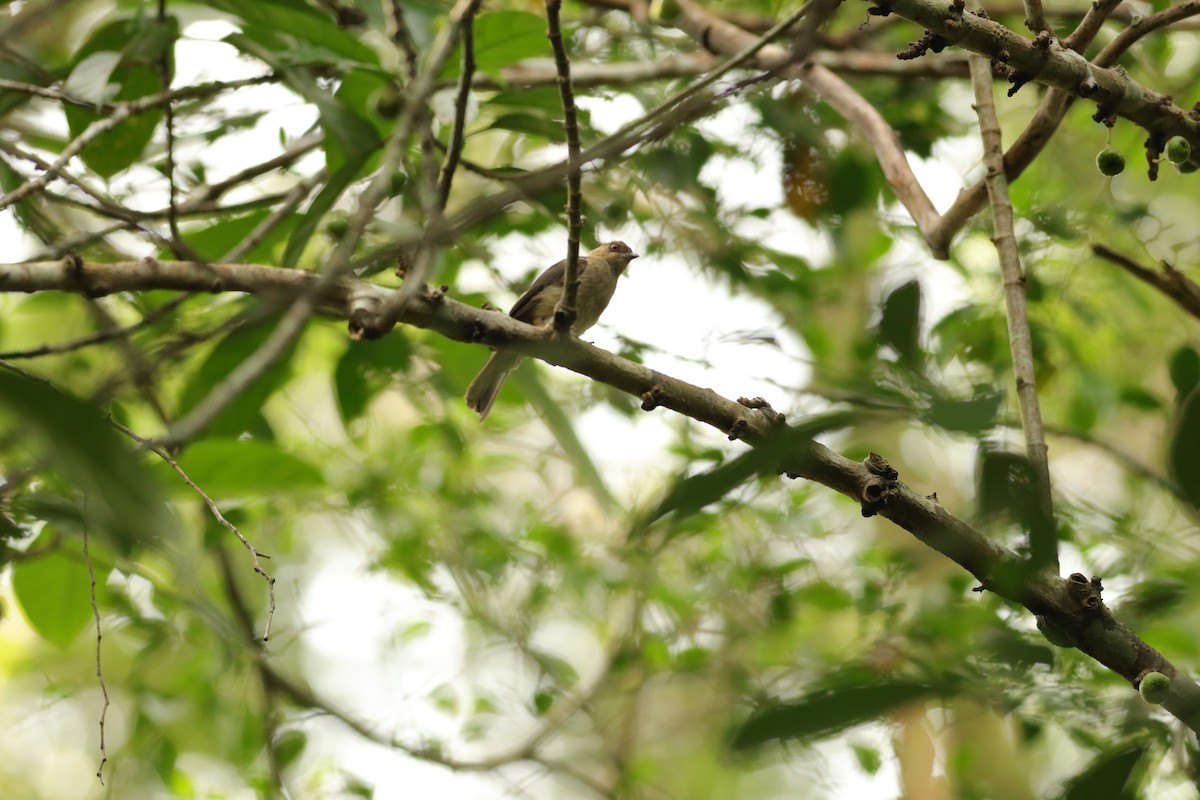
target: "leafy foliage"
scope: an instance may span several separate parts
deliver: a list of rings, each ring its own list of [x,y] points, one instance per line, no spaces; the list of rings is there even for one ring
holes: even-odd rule
[[[606,797],[1154,797],[1195,792],[1195,756],[1157,712],[1089,656],[1045,642],[1028,613],[976,588],[964,570],[829,489],[778,475],[815,438],[855,460],[883,452],[905,483],[1004,545],[1023,552],[1035,480],[1021,438],[1000,273],[986,210],[963,222],[944,261],[934,260],[864,125],[805,84],[805,67],[744,64],[675,106],[680,94],[733,52],[674,6],[588,2],[563,8],[583,148],[614,146],[583,171],[584,244],[622,238],[641,254],[593,336],[601,348],[729,397],[764,395],[786,418],[753,447],[617,390],[529,362],[518,368],[483,428],[460,400],[487,349],[403,325],[376,341],[355,341],[321,309],[195,437],[150,450],[121,431],[162,437],[262,353],[294,307],[291,295],[229,295],[214,272],[212,291],[0,295],[0,567],[4,569],[0,717],[21,734],[6,740],[0,782],[11,797],[298,796]],[[472,65],[448,3],[323,0],[200,0],[156,8],[125,2],[7,4],[0,29],[0,193],[10,257],[59,267],[156,259],[326,270],[344,255],[349,273],[391,289],[423,265],[453,299],[503,307],[564,250],[563,110],[540,4],[488,2],[470,19]],[[1196,179],[1179,144],[1153,184],[1145,178],[1145,130],[1093,122],[1075,108],[1011,187],[1064,570],[1103,575],[1111,606],[1186,674],[1200,661],[1194,522],[1200,499],[1200,350],[1194,326],[1168,298],[1087,248],[1094,242],[1195,279]],[[898,62],[921,26],[842,9],[825,23],[815,52],[883,119],[940,211],[983,173],[961,49]],[[1198,38],[1190,22],[1146,35],[1121,62],[1130,78],[1189,107],[1200,98],[1187,64]],[[755,0],[696,5],[757,37],[790,8]],[[1046,92],[1032,84],[998,101],[1006,146],[1033,120]],[[436,200],[456,117],[457,82],[470,65],[476,80],[462,109],[464,147],[443,209]],[[81,764],[98,760],[98,662],[110,700],[104,789]],[[1024,14],[997,7],[991,19],[1025,36]],[[1049,21],[1065,37],[1083,12],[1056,8]],[[1109,42],[1132,21],[1118,8],[1097,41]],[[662,107],[619,149],[613,132]],[[1130,166],[1108,177],[1095,168],[1101,150]],[[170,86],[172,104],[146,102]]]

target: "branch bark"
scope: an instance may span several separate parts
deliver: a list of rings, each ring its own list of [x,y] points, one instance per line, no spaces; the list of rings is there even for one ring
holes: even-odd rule
[[[1026,280],[1021,263],[1014,231],[1014,215],[1005,174],[1001,133],[993,96],[993,82],[989,65],[982,56],[972,54],[970,66],[983,147],[989,200],[992,211],[993,241],[1000,265],[1006,308],[1007,327],[1023,433],[1034,482],[1034,497],[1036,512],[1031,518],[1029,540],[1032,566],[1059,574],[1057,531],[1054,521],[1046,439],[1040,410],[1025,288]]]
[[[1171,677],[1171,695],[1163,707],[1200,733],[1200,687],[1111,614],[1100,598],[1100,581],[1076,574],[1065,580],[1045,570],[1031,570],[1028,562],[950,513],[932,496],[926,497],[905,485],[878,455],[859,463],[846,458],[815,441],[803,439],[779,466],[788,476],[815,481],[851,498],[868,515],[882,515],[970,572],[984,588],[1025,607],[1062,638],[1135,685],[1151,670]],[[545,330],[529,326],[499,312],[476,309],[446,297],[443,292],[419,289],[401,309],[400,322],[436,332],[450,339],[508,350],[561,366],[640,398],[645,411],[661,406],[711,426],[754,447],[772,444],[793,430],[764,402],[728,398],[620,357],[582,341],[547,336]],[[112,264],[85,264],[72,257],[61,261],[0,265],[0,292],[70,291],[94,297],[114,292],[159,289],[214,292],[233,291],[307,296],[319,306],[350,320],[351,332],[368,338],[383,335],[390,329],[381,312],[395,291],[347,276],[330,280],[306,271],[250,265],[145,260]]]

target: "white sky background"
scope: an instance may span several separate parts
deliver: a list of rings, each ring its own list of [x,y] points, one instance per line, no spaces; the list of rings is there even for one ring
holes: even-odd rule
[[[462,675],[468,664],[458,617],[387,576],[366,573],[368,536],[349,528],[323,546],[321,563],[302,566],[280,572],[281,603],[288,593],[307,629],[302,639],[303,660],[317,692],[383,730],[414,742],[423,733],[450,738],[458,723],[432,708],[425,699],[431,690]],[[713,285],[681,257],[653,256],[634,261],[603,321],[587,335],[603,348],[615,345],[614,330],[663,350],[650,358],[655,368],[729,397],[762,395],[786,412],[794,402],[763,376],[786,385],[804,385],[807,374],[805,345],[780,327],[764,304]],[[376,798],[445,797],[466,800],[524,795],[504,780],[488,774],[457,774],[364,742],[334,721],[316,719],[302,724],[312,737],[299,774],[311,776],[330,766],[344,767],[376,787]],[[585,414],[577,429],[618,496],[633,503],[646,498],[645,464],[670,464],[663,447],[674,438],[671,415],[661,411],[628,419],[602,406]],[[784,209],[778,152],[765,141],[757,156],[760,166],[728,158],[706,170],[702,179],[719,188],[723,204],[780,208],[769,220],[747,222],[774,247],[808,257],[828,250],[819,235]],[[277,149],[280,128],[296,139],[314,122],[316,112],[288,93],[273,86],[239,92],[228,101],[236,107],[268,105],[267,98],[287,98],[260,126],[212,146],[205,159],[223,166],[208,177],[213,181],[262,159],[262,154]],[[894,765],[888,761],[873,779],[862,774],[845,742],[870,742],[888,753],[888,730],[876,724],[818,746],[795,765],[771,768],[805,774],[818,761],[837,788],[826,796],[893,797],[899,794]],[[189,25],[177,47],[178,85],[245,76],[246,66],[229,46],[214,41],[232,30],[220,23]],[[74,789],[94,771],[95,739],[92,697],[82,698],[55,750],[42,750],[48,787],[65,773]],[[933,160],[909,159],[938,209],[947,207],[964,183],[964,175],[978,171],[979,142],[969,137],[939,145]],[[965,290],[957,273],[932,261],[920,246],[898,240],[889,258],[900,281],[918,273],[924,278],[927,324],[954,306]],[[520,275],[534,263],[547,265],[561,258],[566,236],[560,231],[532,242],[515,237],[497,243],[494,263],[508,276]],[[750,114],[736,102],[699,126],[706,134],[732,141],[743,140]],[[579,103],[614,129],[644,110],[628,96],[607,101],[584,97]],[[62,717],[60,709],[0,709],[0,724],[20,710],[24,726]],[[393,642],[394,631],[417,621],[433,624],[426,636],[407,642]],[[461,290],[489,288],[493,276],[482,268],[464,271]],[[528,793],[534,797],[568,797],[572,784],[543,781]],[[759,329],[778,338],[779,348],[739,343],[737,334]],[[11,243],[21,240],[10,212],[0,213],[0,240]],[[605,232],[607,238],[622,238],[638,251],[641,232],[632,226]],[[205,767],[215,791],[227,791],[236,778]],[[497,684],[517,678],[514,664],[498,665]],[[591,646],[580,632],[563,631],[564,640],[586,649]],[[504,774],[523,786],[531,771],[519,766]],[[753,773],[745,778],[746,796],[758,796]],[[297,798],[317,789],[319,782],[295,787]],[[144,205],[164,205],[160,191]],[[4,261],[25,257],[11,248]],[[964,93],[964,114],[969,112],[970,92]],[[470,755],[470,749],[451,748],[458,755]],[[967,452],[940,456],[970,458]],[[3,589],[11,607],[11,587]]]

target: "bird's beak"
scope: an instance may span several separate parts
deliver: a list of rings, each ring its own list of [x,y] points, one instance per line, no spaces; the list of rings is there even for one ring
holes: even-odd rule
[[[632,260],[638,258],[639,258],[639,254],[633,253],[632,253],[627,256],[628,260]]]

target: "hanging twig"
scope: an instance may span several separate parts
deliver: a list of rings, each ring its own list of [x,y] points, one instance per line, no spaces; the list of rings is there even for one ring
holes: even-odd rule
[[[173,457],[159,445],[141,436],[129,428],[110,418],[110,423],[118,430],[139,444],[139,446],[156,454],[176,472],[188,487],[194,491],[203,501],[219,524],[232,532],[251,555],[253,570],[266,581],[268,588],[268,611],[262,637],[263,642],[269,640],[275,607],[274,584],[276,580],[261,567],[260,558],[270,558],[260,553],[240,530],[223,515],[215,501],[192,480]]]
[[[90,601],[94,617],[96,636],[96,653],[95,657],[96,673],[102,694],[103,703],[98,723],[99,729],[99,749],[101,756],[96,775],[103,786],[103,769],[107,761],[105,735],[106,715],[110,705],[110,701],[102,670],[102,638],[101,619],[97,603],[95,574],[89,548],[89,527],[87,523],[87,498],[85,494],[83,514],[83,553],[89,574],[90,588]]]

